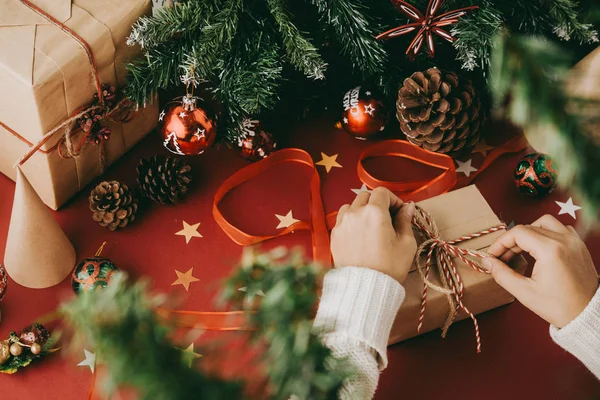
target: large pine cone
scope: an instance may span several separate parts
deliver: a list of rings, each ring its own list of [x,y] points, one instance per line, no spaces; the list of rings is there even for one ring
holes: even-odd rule
[[[400,122],[400,128],[410,142],[425,149],[455,156],[469,152],[475,146],[479,139],[479,129],[483,119],[480,113],[481,102],[479,96],[469,80],[459,78],[454,72],[442,72],[436,68],[431,68],[423,72],[416,72],[406,79],[400,89],[397,104],[397,117]]]
[[[138,182],[144,195],[150,199],[163,204],[170,203],[177,203],[188,191],[188,185],[191,181],[191,167],[177,158],[173,157],[156,156],[149,159],[142,159],[137,169],[138,175]]]
[[[138,206],[137,200],[126,184],[115,181],[106,182],[105,181],[96,186],[92,191],[89,198],[90,209],[93,213],[93,219],[102,226],[106,227],[112,231],[123,228],[134,221]]]

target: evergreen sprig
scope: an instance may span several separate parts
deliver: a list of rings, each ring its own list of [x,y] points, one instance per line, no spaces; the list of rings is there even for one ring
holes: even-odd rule
[[[76,341],[82,340],[93,349],[98,360],[107,367],[106,379],[101,385],[108,394],[123,386],[134,388],[141,399],[165,400],[218,399],[236,400],[249,397],[244,389],[249,382],[226,381],[189,367],[189,357],[171,340],[173,328],[157,317],[155,310],[164,304],[166,298],[162,295],[151,295],[147,282],[130,283],[124,274],[118,274],[104,290],[83,292],[73,300],[62,305],[61,310],[65,321],[76,333]],[[267,253],[245,251],[240,268],[226,281],[221,298],[237,308],[249,311],[249,327],[254,328],[254,343],[261,349],[267,349],[261,354],[269,384],[265,398],[284,400],[291,398],[322,400],[336,399],[344,381],[352,376],[352,370],[347,361],[335,358],[312,329],[312,316],[318,301],[318,285],[320,270],[313,265],[306,265],[300,253],[292,253],[288,258],[286,250],[278,249]],[[198,361],[211,363],[208,356]]]
[[[559,46],[540,37],[516,35],[500,35],[497,39],[491,73],[492,90],[497,107],[516,124],[523,127],[526,135],[535,148],[551,155],[558,163],[560,170],[559,185],[576,190],[584,204],[583,209],[588,221],[596,220],[600,201],[600,178],[597,173],[597,167],[600,163],[600,148],[582,127],[582,120],[575,114],[568,112],[568,106],[571,100],[564,90],[564,79],[572,63],[572,55]]]
[[[549,16],[554,26],[553,31],[560,39],[567,41],[572,38],[578,40],[582,43],[591,43],[598,42],[598,33],[591,24],[583,23],[579,20],[578,12],[579,6],[576,1],[568,0],[553,0],[544,2],[549,8]]]
[[[312,322],[310,317],[315,311],[318,301],[320,269],[313,264],[305,264],[301,252],[296,252],[289,255],[284,248],[277,248],[267,253],[258,253],[250,248],[245,252],[240,266],[236,273],[226,281],[222,294],[222,299],[252,312],[251,323],[256,329],[254,339],[258,342],[266,344],[265,363],[273,399],[286,400],[292,398],[322,400],[338,398],[338,394],[345,380],[351,378],[353,371],[347,361],[335,358],[330,349],[323,344],[317,333],[312,331]]]

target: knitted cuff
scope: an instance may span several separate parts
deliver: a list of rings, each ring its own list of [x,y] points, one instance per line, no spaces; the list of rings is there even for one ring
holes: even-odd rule
[[[366,344],[377,352],[379,369],[383,370],[387,365],[386,348],[393,322],[405,295],[404,289],[396,280],[385,274],[371,269],[354,267],[343,267],[329,271],[324,278],[322,296],[316,318],[313,325],[315,331],[328,336],[332,335],[349,338],[356,339]]]
[[[550,334],[554,341],[577,358],[593,373],[600,379],[600,287],[590,302],[581,314],[564,327],[559,329],[554,326],[550,325]]]

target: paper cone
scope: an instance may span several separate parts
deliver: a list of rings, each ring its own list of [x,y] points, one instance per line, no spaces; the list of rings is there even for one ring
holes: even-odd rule
[[[5,267],[10,277],[20,285],[30,288],[45,288],[53,286],[59,283],[69,275],[75,264],[75,251],[73,246],[20,169],[17,167],[17,176],[14,200],[5,253]]]

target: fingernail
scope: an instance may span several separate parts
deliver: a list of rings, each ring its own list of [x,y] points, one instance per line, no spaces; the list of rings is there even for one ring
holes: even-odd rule
[[[413,202],[411,202],[406,205],[406,212],[409,218],[412,218],[413,214],[414,216],[415,208],[415,203]]]
[[[483,264],[486,269],[491,272],[492,267],[493,265],[492,261],[490,257],[485,257],[483,260]]]

